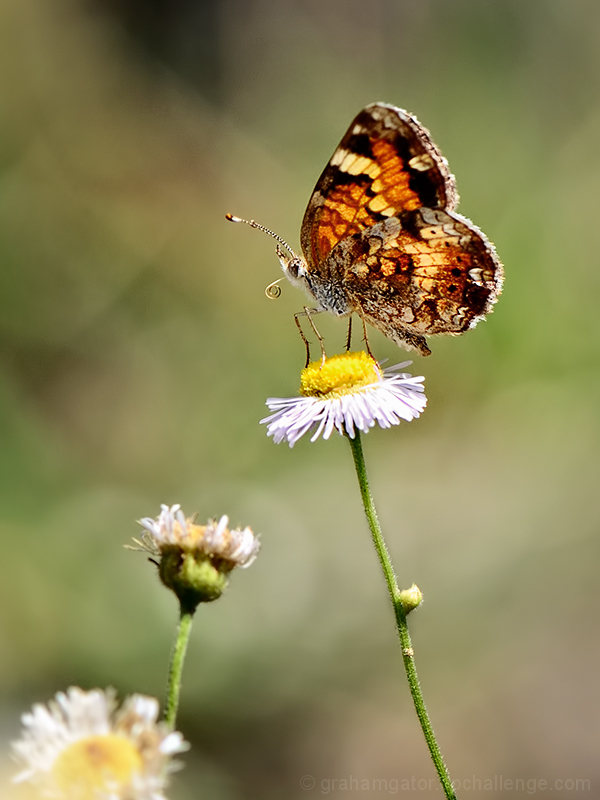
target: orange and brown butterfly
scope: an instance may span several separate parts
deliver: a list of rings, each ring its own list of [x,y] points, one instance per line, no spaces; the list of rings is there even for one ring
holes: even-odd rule
[[[427,356],[431,352],[424,337],[436,334],[457,335],[475,326],[491,309],[502,289],[503,269],[493,246],[472,222],[454,211],[458,202],[455,181],[446,161],[425,128],[408,112],[384,103],[372,103],[356,116],[320,177],[309,202],[301,227],[302,257],[293,252],[282,239],[253,221],[249,223],[275,237],[279,243],[277,251],[284,273],[293,284],[301,286],[317,304],[315,311],[327,310],[340,317],[355,313],[397,344]],[[244,221],[229,214],[231,221]]]

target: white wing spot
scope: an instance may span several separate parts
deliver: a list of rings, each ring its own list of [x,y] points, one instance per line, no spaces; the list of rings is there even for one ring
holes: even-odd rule
[[[432,157],[425,153],[415,156],[408,161],[408,166],[413,169],[424,172],[429,170],[434,166],[434,162]]]
[[[348,151],[342,148],[338,148],[329,162],[333,166],[339,166],[349,154]]]

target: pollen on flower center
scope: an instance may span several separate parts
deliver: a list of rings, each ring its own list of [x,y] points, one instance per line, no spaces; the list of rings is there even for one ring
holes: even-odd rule
[[[125,737],[113,734],[91,736],[81,739],[68,746],[58,757],[53,767],[53,774],[58,786],[69,798],[73,797],[79,800],[95,800],[100,792],[107,789],[127,787],[135,773],[143,770],[143,759],[137,747]]]
[[[356,390],[380,381],[382,377],[382,373],[378,363],[363,351],[357,351],[340,354],[326,359],[324,363],[320,360],[310,363],[301,373],[300,393],[305,396],[324,398],[330,398],[355,392]]]

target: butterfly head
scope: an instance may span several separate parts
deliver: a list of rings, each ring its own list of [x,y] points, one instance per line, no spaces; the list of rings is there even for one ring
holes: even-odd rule
[[[291,283],[310,292],[310,288],[308,278],[308,271],[306,263],[304,259],[289,248],[289,256],[278,243],[276,250],[282,270]]]

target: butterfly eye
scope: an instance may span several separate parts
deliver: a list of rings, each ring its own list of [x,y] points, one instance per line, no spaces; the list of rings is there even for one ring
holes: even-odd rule
[[[293,257],[288,261],[287,266],[287,271],[291,277],[296,278],[303,277],[306,275],[306,271],[304,263],[301,259],[297,257]]]

